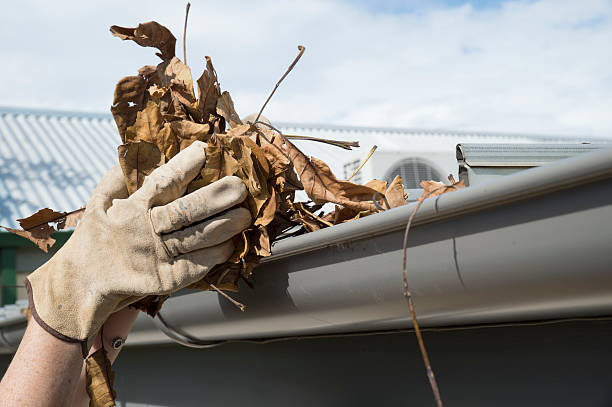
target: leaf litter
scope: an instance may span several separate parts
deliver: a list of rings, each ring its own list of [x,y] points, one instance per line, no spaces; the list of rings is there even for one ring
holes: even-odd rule
[[[190,68],[175,55],[176,39],[168,28],[152,20],[133,28],[116,26],[109,28],[112,34],[123,40],[132,41],[141,46],[156,48],[161,61],[157,66],[142,66],[135,75],[124,77],[116,85],[111,111],[122,141],[118,149],[118,157],[130,195],[141,187],[146,176],[196,140],[206,142],[206,162],[200,173],[188,186],[186,194],[229,175],[240,177],[249,191],[244,206],[250,211],[254,221],[250,228],[234,238],[236,250],[227,262],[216,266],[190,288],[217,291],[244,312],[246,306],[234,300],[223,291],[237,291],[239,281],[243,280],[249,285],[248,279],[261,258],[271,255],[273,242],[279,238],[323,229],[407,204],[407,195],[400,176],[396,176],[391,183],[381,180],[373,180],[363,185],[349,182],[375,151],[375,145],[361,165],[347,180],[339,180],[324,161],[306,155],[289,140],[314,141],[349,150],[359,146],[358,142],[330,140],[315,137],[283,134],[262,116],[263,111],[281,83],[295,66],[305,51],[304,46],[298,46],[299,54],[277,83],[258,113],[241,119],[229,92],[221,90],[219,80],[210,57],[206,55],[203,72],[195,82],[197,97]],[[69,212],[58,212],[45,208],[26,218],[18,220],[22,230],[0,226],[33,242],[45,252],[56,242],[51,236],[54,231],[77,226],[85,208]],[[419,198],[406,226],[403,265],[404,290],[431,386],[438,406],[442,405],[439,392],[420,332],[407,280],[406,247],[409,229],[415,214],[426,199],[462,188],[464,183],[451,181],[451,186],[435,181],[422,181],[424,192]],[[101,348],[87,359],[87,389],[92,400],[90,406],[113,406],[116,395],[112,388],[113,378],[106,352]],[[149,296],[132,305],[154,317],[168,296]],[[296,191],[304,191],[310,200],[304,203],[296,200]],[[333,211],[323,214],[322,206],[330,203],[335,204]],[[189,8],[188,3],[186,10],[185,30]]]

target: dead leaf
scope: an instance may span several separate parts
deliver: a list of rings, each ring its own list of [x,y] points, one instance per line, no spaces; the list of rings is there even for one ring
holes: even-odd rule
[[[265,157],[269,163],[272,176],[276,176],[284,172],[290,167],[291,163],[287,152],[283,148],[282,144],[282,140],[280,137],[276,137],[271,142],[265,143],[261,145],[261,149],[265,155]]]
[[[378,180],[374,179],[365,184],[365,186],[369,187],[377,191],[382,194],[386,194],[385,193],[387,189],[387,182],[383,180]]]
[[[161,152],[165,155],[167,161],[179,152],[179,145],[176,136],[174,135],[170,124],[164,122],[158,105],[154,102],[149,100],[145,108],[137,113],[137,117],[134,124],[126,129],[125,138],[127,143],[138,141],[144,141],[156,145]]]
[[[121,79],[116,85],[113,102],[111,109],[112,113],[120,134],[123,143],[126,143],[125,133],[127,128],[133,125],[136,119],[138,110],[141,110],[145,102],[145,92],[147,85],[147,81],[141,76],[129,76]]]
[[[36,244],[40,249],[46,252],[53,246],[56,241],[50,236],[57,230],[61,230],[65,228],[76,227],[83,215],[85,208],[81,208],[77,210],[69,212],[58,212],[45,207],[28,217],[17,220],[23,230],[16,229],[0,226],[10,232],[16,234],[29,240]],[[49,225],[49,223],[56,223],[55,227]]]
[[[419,198],[419,200],[427,199],[428,198],[438,196],[445,193],[455,191],[459,189],[466,188],[463,180],[457,182],[450,185],[447,185],[441,182],[435,181],[421,181],[420,185],[424,190],[423,194]]]
[[[161,308],[163,304],[170,295],[149,295],[130,305],[130,307],[140,310],[146,313],[152,317],[155,317]]]
[[[168,60],[175,56],[175,49],[176,39],[167,28],[154,21],[140,24],[135,28],[122,27],[113,25],[109,28],[112,34],[124,40],[131,40],[144,47],[155,47],[161,52],[156,54],[163,60]]]
[[[408,193],[406,193],[400,176],[396,176],[389,185],[385,192],[385,196],[391,208],[399,207],[407,204]]]
[[[138,141],[118,146],[119,162],[124,174],[128,191],[131,194],[141,187],[146,176],[150,174],[154,169],[162,165],[165,161],[164,156],[155,145],[145,141]]]
[[[47,224],[44,224],[37,228],[33,231],[29,231],[9,228],[8,227],[0,226],[9,232],[16,234],[29,240],[36,244],[40,249],[47,253],[49,248],[53,246],[56,240],[50,237],[53,232],[55,232],[55,229]]]
[[[279,206],[278,195],[273,187],[270,184],[268,187],[268,191],[270,191],[270,196],[268,200],[264,205],[261,210],[259,215],[256,219],[254,223],[255,226],[266,226],[270,224],[274,219]]]
[[[269,235],[267,230],[265,226],[261,226],[251,233],[255,233],[256,237],[253,241],[253,247],[254,251],[257,256],[266,257],[271,256],[271,247]]]
[[[289,157],[294,165],[306,193],[315,203],[323,203],[330,202],[345,206],[359,211],[364,210],[374,211],[376,208],[372,200],[378,191],[369,187],[339,180],[334,176],[327,164],[313,157],[309,158],[307,157],[289,141],[285,140],[289,153]]]
[[[114,373],[111,369],[111,364],[103,347],[86,358],[86,386],[87,392],[90,398],[90,407],[110,407],[115,406],[116,393],[113,388],[114,382]]]
[[[206,142],[210,136],[209,134],[210,130],[210,124],[201,124],[186,120],[177,120],[169,123],[169,125],[172,131],[177,138],[179,143],[179,149],[181,150],[187,147],[193,143],[193,141],[198,140]]]
[[[224,91],[219,98],[217,102],[216,109],[217,114],[223,117],[229,123],[232,128],[242,124],[242,122],[234,107],[234,104],[228,91]]]
[[[210,57],[206,56],[206,68],[200,77],[197,81],[199,98],[197,104],[197,108],[203,118],[206,118],[213,114],[216,114],[217,101],[221,94],[217,76]]]

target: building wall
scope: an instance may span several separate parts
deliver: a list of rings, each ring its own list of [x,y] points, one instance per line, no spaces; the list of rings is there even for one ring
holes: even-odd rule
[[[116,363],[116,388],[121,407],[172,406],[242,407],[247,406],[310,406],[434,406],[433,400],[413,333],[295,340],[265,344],[236,343],[209,349],[192,349],[172,345],[151,347],[126,348]],[[612,376],[609,371],[612,360],[612,321],[592,320],[541,325],[468,329],[449,331],[427,331],[424,336],[445,405],[454,407],[497,406],[557,406],[603,407],[612,405]],[[0,359],[0,373],[6,370],[10,357],[2,355]]]

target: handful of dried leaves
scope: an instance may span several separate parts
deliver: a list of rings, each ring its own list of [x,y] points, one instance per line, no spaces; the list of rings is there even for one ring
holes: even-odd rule
[[[236,250],[226,263],[216,266],[202,279],[189,287],[216,291],[227,296],[221,290],[237,291],[240,279],[246,281],[261,258],[271,255],[272,242],[282,237],[318,230],[406,204],[406,195],[401,178],[397,177],[389,184],[385,181],[373,180],[364,185],[337,179],[327,164],[316,158],[307,156],[289,140],[294,139],[321,142],[347,149],[359,145],[355,142],[346,142],[283,134],[264,119],[260,121],[261,113],[281,82],[293,68],[305,50],[299,45],[299,54],[281,78],[257,115],[251,120],[241,120],[227,91],[221,92],[218,77],[210,57],[205,57],[204,71],[196,82],[197,98],[190,68],[175,55],[176,39],[167,28],[155,22],[146,22],[134,28],[111,26],[111,32],[123,40],[131,40],[144,47],[155,47],[162,62],[155,66],[142,66],[136,75],[123,78],[117,83],[111,110],[122,141],[118,149],[120,163],[130,195],[142,186],[146,176],[196,140],[206,142],[206,162],[201,172],[188,186],[187,194],[229,175],[241,177],[249,193],[243,205],[250,211],[254,221],[250,228],[234,239]],[[57,229],[76,226],[85,208],[70,212],[56,212],[46,208],[20,221],[23,230],[4,228],[33,241],[45,252],[56,242],[50,235]],[[88,391],[94,406],[113,406],[115,397],[109,363],[103,348],[89,358],[87,363]],[[406,260],[406,242],[412,219],[425,199],[464,187],[463,182],[448,185],[432,181],[423,181],[424,192],[409,219],[404,240],[404,290],[437,403],[442,406],[439,393],[420,333],[407,281]],[[154,316],[158,312],[167,296],[150,296],[132,305]],[[296,199],[296,191],[302,191],[310,198],[305,203]],[[335,209],[325,215],[321,209],[327,203],[335,204]],[[246,308],[230,298],[240,309]]]
[[[247,185],[248,195],[245,205],[250,211],[254,220],[251,227],[235,240],[236,250],[227,263],[217,266],[191,287],[207,290],[237,290],[239,280],[248,278],[259,259],[271,255],[271,243],[282,234],[301,226],[297,233],[313,231],[404,204],[406,196],[399,176],[389,185],[384,181],[372,181],[365,185],[338,180],[323,161],[305,155],[283,134],[258,116],[251,122],[242,122],[228,91],[221,92],[218,77],[210,57],[206,56],[204,71],[196,82],[198,93],[196,97],[190,68],[175,55],[175,38],[167,28],[155,22],[146,22],[135,28],[112,26],[111,32],[122,39],[133,41],[142,46],[158,48],[162,62],[158,65],[139,68],[138,75],[123,78],[117,84],[111,109],[123,143],[118,149],[120,162],[129,192],[133,193],[141,186],[146,176],[195,140],[207,142],[206,163],[200,174],[188,187],[188,193],[230,175],[239,176]],[[154,316],[165,298],[148,297],[134,305]],[[326,215],[316,214],[326,202],[336,204],[336,210]],[[295,194],[301,189],[310,197],[310,202],[297,202]],[[350,149],[350,144],[316,139]],[[300,53],[287,72],[291,70],[304,51],[304,47],[299,47]]]

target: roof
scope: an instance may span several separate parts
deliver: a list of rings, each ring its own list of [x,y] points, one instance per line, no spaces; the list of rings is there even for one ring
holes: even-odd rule
[[[99,179],[117,160],[116,148],[121,142],[111,113],[95,113],[0,107],[0,226],[17,227],[16,219],[31,215],[38,209],[46,207],[61,211],[73,210],[85,205]],[[276,123],[283,132],[344,140],[359,140],[365,149],[353,153],[318,143],[302,142],[300,146],[306,154],[313,155],[328,163],[336,174],[341,175],[342,164],[356,155],[364,155],[373,144],[390,151],[409,148],[433,149],[451,147],[454,155],[454,145],[459,142],[565,142],[577,139],[560,136],[553,136],[482,132],[465,132],[437,130],[360,127],[314,124]],[[410,138],[410,143],[406,143],[406,138]]]

